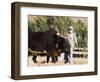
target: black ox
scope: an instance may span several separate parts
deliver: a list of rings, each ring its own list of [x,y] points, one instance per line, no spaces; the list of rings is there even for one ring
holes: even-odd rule
[[[42,52],[46,51],[47,52],[46,56],[47,54],[47,64],[49,62],[50,56],[52,58],[52,62],[55,63],[58,59],[58,58],[55,54],[56,51],[58,54],[63,53],[65,53],[65,57],[64,60],[65,58],[65,63],[67,63],[69,61],[68,56],[70,52],[70,46],[68,42],[62,37],[58,36],[56,31],[50,31],[50,30],[43,32],[33,32],[29,30],[28,33],[28,48],[32,50],[33,51]],[[37,55],[33,55],[32,61],[33,60],[36,64],[37,60],[36,62]],[[32,54],[29,50],[28,55]],[[44,54],[39,54],[42,55]]]

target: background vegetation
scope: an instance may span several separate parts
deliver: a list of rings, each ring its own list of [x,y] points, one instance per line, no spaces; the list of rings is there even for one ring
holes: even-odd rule
[[[67,17],[64,16],[34,16],[30,18],[28,18],[28,28],[32,30],[33,32],[44,31],[48,30],[51,26],[54,27],[55,30],[59,32],[64,36],[66,36],[67,30],[70,25],[73,26],[77,37],[78,43],[78,47],[84,48],[82,47],[87,48],[87,40],[88,42],[87,38],[88,40],[87,33],[87,25],[83,24],[85,23],[80,20],[74,21],[72,21],[74,20],[70,17],[65,16]]]

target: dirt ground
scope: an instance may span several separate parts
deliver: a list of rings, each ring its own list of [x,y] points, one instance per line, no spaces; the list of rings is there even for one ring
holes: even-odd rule
[[[50,58],[50,62],[48,63],[46,63],[46,57],[43,56],[43,57],[38,56],[37,59],[37,63],[34,63],[32,60],[32,56],[29,56],[28,61],[28,65],[29,67],[38,66],[46,66],[59,65],[65,65],[64,60],[60,57],[58,57],[58,62],[56,63],[52,63]],[[87,64],[88,62],[87,58],[74,58],[73,60],[73,64]],[[72,64],[68,63],[66,64],[70,65]]]

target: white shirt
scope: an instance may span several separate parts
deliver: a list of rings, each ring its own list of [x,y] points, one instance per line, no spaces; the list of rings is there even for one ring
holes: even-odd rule
[[[67,39],[69,42],[72,48],[74,48],[76,42],[77,45],[77,40],[75,32],[71,32],[73,33],[67,33]]]

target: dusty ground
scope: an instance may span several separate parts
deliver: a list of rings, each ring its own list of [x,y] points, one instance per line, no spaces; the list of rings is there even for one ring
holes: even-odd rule
[[[31,55],[28,59],[28,65],[29,67],[36,66],[46,66],[59,65],[64,65],[64,63],[63,59],[60,58],[62,57],[58,57],[59,62],[58,60],[58,62],[54,64],[55,63],[51,63],[51,58],[49,63],[46,63],[46,57],[39,57],[38,55],[37,60],[38,63],[35,64],[32,60],[32,56]],[[87,64],[88,63],[87,58],[74,58],[73,60],[73,64]],[[66,63],[69,64],[70,66],[70,63]]]

